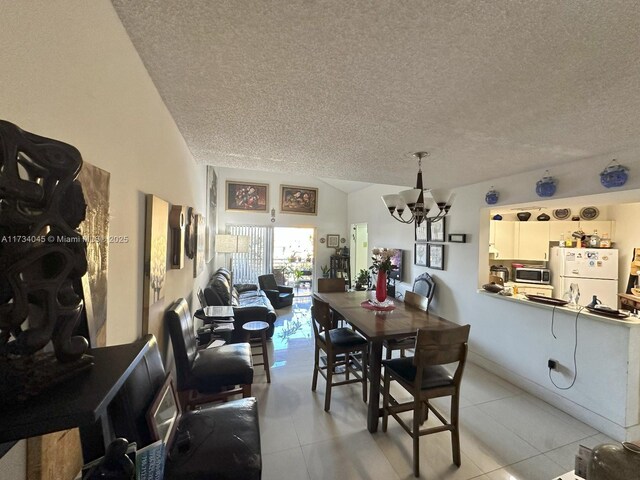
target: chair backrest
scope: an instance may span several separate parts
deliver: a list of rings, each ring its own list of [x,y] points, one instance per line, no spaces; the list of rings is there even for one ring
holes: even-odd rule
[[[206,300],[203,290],[200,288],[198,288],[197,292],[197,296],[200,304],[202,308],[208,306]]]
[[[426,297],[418,294],[411,291],[406,291],[404,298],[404,303],[415,307],[426,312],[428,309],[429,303],[429,299]]]
[[[318,292],[321,293],[340,292],[344,292],[346,284],[344,278],[319,278],[317,282],[318,286]]]
[[[314,295],[312,298],[313,305],[311,310],[312,316],[312,321],[315,337],[318,338],[319,334],[329,330],[332,328],[332,316],[329,302],[325,302]],[[329,336],[325,334],[325,342],[329,344]]]
[[[430,304],[433,298],[436,286],[435,282],[431,275],[427,273],[424,273],[415,278],[413,286],[412,291],[427,298],[428,300],[428,304]]]
[[[136,442],[138,448],[142,448],[152,442],[151,432],[148,425],[146,415],[157,393],[165,381],[165,372],[155,337],[148,335],[139,341],[149,343],[149,347],[145,353],[143,358],[135,367],[108,407],[108,415],[116,437],[123,437],[132,442]]]
[[[454,383],[458,384],[462,374],[466,360],[468,346],[467,346],[470,329],[470,325],[462,326],[444,330],[438,329],[419,329],[415,346],[415,354],[413,358],[413,363],[418,369],[416,378],[421,380],[421,369],[428,366],[443,365],[458,362],[454,378]]]
[[[278,290],[278,286],[274,274],[266,274],[258,277],[259,286],[261,290]]]
[[[284,269],[282,268],[273,268],[273,274],[275,278],[276,283],[279,285],[283,285],[285,284],[285,280]]]
[[[186,389],[189,379],[192,363],[196,355],[197,349],[197,340],[194,331],[194,327],[190,312],[189,307],[185,299],[181,298],[172,304],[165,314],[165,320],[167,323],[173,347],[174,357],[176,366],[177,388],[180,391]]]

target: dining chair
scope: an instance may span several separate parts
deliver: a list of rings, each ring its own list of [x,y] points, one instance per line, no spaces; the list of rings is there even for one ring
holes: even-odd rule
[[[343,278],[318,278],[318,293],[324,293],[345,292],[346,285]],[[334,325],[339,325],[342,321],[342,326],[344,326],[344,319],[341,315],[336,312],[333,312],[333,317]]]
[[[333,322],[330,305],[314,295],[312,310],[311,309],[315,341],[314,368],[312,384],[312,391],[316,391],[318,372],[326,379],[325,401],[324,410],[328,412],[330,408],[331,394],[331,387],[353,383],[362,383],[362,389],[363,401],[367,402],[367,384],[368,342],[362,337],[348,328],[333,328]],[[337,374],[335,369],[340,366],[344,367],[345,380],[335,382],[333,376]],[[320,366],[320,349],[326,353],[326,366]],[[356,358],[355,353],[361,353],[361,359]],[[354,366],[361,366],[359,370]],[[349,378],[352,373],[354,378]]]
[[[382,361],[385,368],[383,395],[383,412],[382,431],[387,432],[388,416],[392,415],[413,439],[413,468],[415,477],[419,477],[419,436],[450,430],[451,435],[453,463],[460,467],[459,412],[460,388],[466,360],[470,324],[445,330],[419,329],[416,339],[414,356]],[[412,395],[413,399],[404,403],[400,403],[390,395],[390,383],[394,379]],[[450,417],[449,421],[428,401],[431,399],[451,395]],[[428,417],[429,409],[443,425],[420,430],[420,426]],[[412,426],[407,425],[398,414],[413,410]],[[444,366],[458,362],[452,375]]]
[[[423,273],[414,280],[412,291],[405,291],[404,302],[422,310],[427,312],[434,295],[436,283],[429,273]],[[383,344],[386,350],[386,359],[391,359],[394,350],[400,350],[400,356],[404,358],[406,349],[414,348],[415,340],[415,336],[412,336],[403,338],[386,340]]]

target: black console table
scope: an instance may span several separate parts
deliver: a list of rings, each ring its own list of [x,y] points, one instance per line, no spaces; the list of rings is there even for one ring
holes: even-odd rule
[[[0,443],[13,441],[63,430],[79,427],[83,445],[83,454],[86,462],[103,454],[104,446],[113,439],[110,424],[107,418],[107,408],[136,365],[141,361],[155,339],[150,335],[133,343],[92,349],[88,353],[94,357],[94,366],[65,383],[58,385],[36,397],[22,403],[6,406],[0,410]]]

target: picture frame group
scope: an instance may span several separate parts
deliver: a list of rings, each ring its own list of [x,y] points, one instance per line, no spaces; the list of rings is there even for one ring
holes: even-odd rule
[[[414,264],[417,266],[422,266],[433,269],[444,270],[445,264],[445,245],[437,243],[415,243],[414,248]]]
[[[227,211],[238,211],[267,213],[269,209],[269,184],[241,181],[227,180],[225,194],[226,202],[225,207]],[[318,188],[301,186],[285,185],[280,185],[280,212],[288,214],[317,215],[318,207]]]

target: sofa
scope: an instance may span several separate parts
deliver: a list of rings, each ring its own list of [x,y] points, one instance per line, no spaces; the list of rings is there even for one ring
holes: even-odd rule
[[[231,274],[226,268],[219,268],[212,276],[208,286],[203,291],[207,306],[232,306],[234,311],[234,331],[232,337],[232,342],[246,341],[242,331],[242,324],[251,321],[265,321],[270,325],[266,337],[271,338],[274,332],[274,326],[277,316],[274,308],[265,293],[259,290],[256,285],[246,284],[232,285]]]

